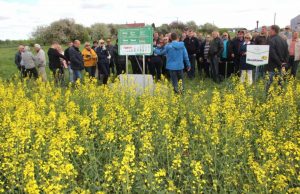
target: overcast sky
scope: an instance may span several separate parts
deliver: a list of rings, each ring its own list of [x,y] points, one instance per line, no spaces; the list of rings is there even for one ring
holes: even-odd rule
[[[157,1],[153,0],[0,0],[0,40],[11,39],[26,39],[30,37],[32,31],[39,25],[47,25],[56,20],[63,18],[74,18],[76,22],[88,26],[96,22],[107,23],[124,23],[143,22],[150,24],[154,22],[157,26],[163,23],[169,23],[178,19],[180,21],[185,22],[193,20],[199,25],[208,22],[213,23],[219,27],[245,27],[249,29],[255,28],[257,19],[261,25],[273,25],[274,13],[277,13],[276,23],[282,27],[286,25],[290,24],[290,20],[300,14],[299,0],[250,0],[246,1],[240,0],[160,0]]]

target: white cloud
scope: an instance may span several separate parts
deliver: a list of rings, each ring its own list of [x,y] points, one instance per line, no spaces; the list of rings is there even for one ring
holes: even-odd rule
[[[283,2],[252,0],[249,5],[247,1],[229,0],[225,1],[217,0],[165,0],[161,1],[145,0],[116,0],[112,1],[102,0],[74,0],[70,1],[54,0],[36,0],[36,2],[18,1],[9,2],[9,1],[0,0],[0,39],[23,39],[28,38],[33,30],[39,25],[47,25],[56,20],[63,18],[74,18],[76,22],[89,26],[94,23],[98,22],[109,23],[144,22],[150,24],[154,22],[157,26],[163,23],[169,23],[178,19],[184,22],[193,20],[198,24],[202,24],[207,22],[214,23],[220,27],[245,27],[251,29],[256,26],[256,21],[259,20],[261,25],[269,25],[273,24],[274,13],[277,12],[277,24],[284,26],[290,23],[290,19],[300,14],[300,9],[296,6],[293,0],[286,0]]]

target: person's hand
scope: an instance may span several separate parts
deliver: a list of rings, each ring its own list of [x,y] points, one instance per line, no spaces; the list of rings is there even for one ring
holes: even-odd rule
[[[236,56],[233,54],[230,56],[233,58]]]
[[[188,68],[187,66],[187,68],[188,73],[191,69],[190,65]]]

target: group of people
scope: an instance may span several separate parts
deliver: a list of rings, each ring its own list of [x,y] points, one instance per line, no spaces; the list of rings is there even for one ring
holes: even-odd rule
[[[30,77],[38,78],[40,75],[43,81],[47,81],[46,66],[46,58],[45,53],[39,44],[34,44],[34,49],[37,55],[33,55],[31,51],[29,46],[20,45],[18,48],[18,51],[15,56],[15,63],[20,72],[22,76],[21,77]]]
[[[69,73],[70,82],[76,82],[77,80],[82,78],[82,69],[92,78],[98,77],[98,78],[103,80],[103,84],[107,84],[110,72],[115,73],[114,67],[116,63],[116,69],[118,75],[125,71],[126,59],[124,56],[118,56],[118,45],[111,45],[111,41],[112,40],[108,39],[106,45],[104,40],[102,39],[98,41],[94,41],[92,46],[89,42],[84,42],[84,47],[82,51],[80,51],[81,43],[78,39],[68,44],[68,48],[64,52],[60,50],[61,46],[55,41],[48,50],[49,66],[57,82],[62,82],[64,79],[64,69],[68,69]]]
[[[225,32],[221,35],[216,31],[203,37],[201,33],[197,34],[191,29],[186,29],[180,37],[175,33],[170,33],[165,35],[161,35],[155,32],[153,36],[153,41],[154,51],[152,55],[146,57],[146,71],[153,75],[159,81],[162,74],[171,79],[176,92],[178,92],[178,80],[183,79],[183,75],[186,69],[188,77],[193,80],[196,76],[196,66],[200,77],[201,76],[212,78],[214,82],[219,83],[225,78],[233,74],[239,75],[242,82],[246,81],[252,85],[254,66],[246,63],[247,45],[253,44],[258,45],[270,45],[269,63],[265,66],[259,67],[256,72],[256,76],[263,75],[268,70],[271,81],[276,71],[286,70],[291,69],[292,76],[296,77],[297,69],[300,58],[300,41],[298,37],[298,32],[291,32],[290,27],[286,27],[284,32],[280,32],[280,28],[274,25],[269,28],[263,26],[260,33],[256,32],[251,34],[242,30],[238,31],[236,37],[231,39],[229,33]],[[53,43],[47,52],[49,60],[49,67],[56,81],[64,81],[64,75],[65,69],[68,69],[70,81],[75,82],[82,77],[82,70],[86,71],[90,77],[97,77],[102,80],[105,85],[111,73],[118,75],[126,71],[126,57],[118,54],[118,39],[113,46],[110,38],[105,41],[102,39],[98,41],[94,41],[92,46],[89,42],[85,43],[82,51],[80,51],[81,41],[77,40],[70,42],[67,49],[63,51],[62,47],[56,42]],[[27,76],[36,78],[41,75],[43,81],[47,81],[47,77],[45,68],[46,64],[46,58],[45,53],[39,44],[34,44],[36,55],[31,54],[29,46],[20,45],[15,58],[15,62],[23,77]],[[142,66],[143,60],[142,56],[129,56],[133,74],[138,74],[142,73]]]
[[[195,76],[197,63],[199,75],[204,75],[213,79],[214,82],[218,83],[231,75],[239,75],[241,82],[253,83],[254,71],[256,71],[255,76],[257,79],[259,76],[263,77],[268,71],[269,81],[267,85],[267,91],[274,78],[273,77],[283,72],[291,71],[291,76],[296,77],[298,65],[300,60],[300,46],[299,33],[291,30],[288,25],[282,33],[278,25],[273,25],[269,28],[263,26],[260,33],[256,32],[251,33],[240,30],[235,38],[231,39],[229,33],[225,32],[220,36],[219,32],[215,31],[209,34],[207,34],[204,40],[201,33],[197,35],[193,30],[186,30],[179,39],[174,33],[168,35],[157,40],[158,34],[154,34],[154,45],[157,47],[153,53],[157,55],[167,56],[166,64],[168,70],[171,70],[170,75],[175,91],[178,92],[178,81],[173,81],[181,79],[186,68],[188,77],[192,80]],[[247,45],[269,45],[269,61],[266,65],[255,68],[255,66],[248,64],[246,60],[247,56]],[[173,61],[177,61],[181,63],[175,68],[169,66]],[[179,47],[183,49],[182,54],[178,54]],[[175,79],[172,70],[177,70]],[[156,59],[156,56],[152,57]]]

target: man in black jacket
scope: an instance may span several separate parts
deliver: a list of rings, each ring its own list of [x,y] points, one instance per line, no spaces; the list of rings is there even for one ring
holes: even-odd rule
[[[189,56],[189,60],[191,64],[191,69],[188,73],[189,78],[191,79],[195,78],[195,71],[196,55],[199,51],[200,48],[199,41],[195,36],[195,35],[194,31],[190,29],[188,32],[188,36],[189,37],[185,38],[184,43],[187,50]]]
[[[235,74],[239,73],[240,61],[240,49],[242,46],[244,42],[244,36],[245,32],[243,30],[239,30],[241,31],[238,31],[237,37],[235,37],[232,41],[232,56],[234,64],[234,72]]]
[[[111,58],[109,60],[109,68],[111,69],[111,73],[114,74],[115,74],[115,63],[114,58],[115,60],[114,53],[114,45],[111,44],[111,39],[107,39],[107,41],[106,48],[111,56]]]
[[[219,69],[219,64],[220,58],[224,49],[223,43],[219,36],[219,32],[215,31],[213,33],[212,31],[212,36],[213,40],[211,41],[210,46],[209,53],[208,53],[210,61],[211,61],[211,69],[212,77],[214,81],[214,82],[218,83],[220,82]]]
[[[59,45],[57,42],[53,42],[47,53],[48,54],[49,62],[49,67],[50,69],[53,73],[54,78],[56,83],[61,82],[63,81],[64,77],[64,70],[60,60],[60,58],[62,58],[66,60],[68,62],[67,58],[63,55],[59,53],[57,49]]]
[[[281,72],[281,70],[285,68],[288,61],[289,55],[288,46],[286,41],[282,39],[279,35],[280,28],[276,25],[272,25],[270,31],[270,37],[268,43],[270,45],[269,58],[269,63],[266,67],[266,71],[269,73],[269,77],[270,79],[267,86],[267,92],[269,88],[271,83],[273,82],[273,78],[276,74],[276,72],[282,73]]]
[[[71,68],[73,71],[73,81],[76,82],[77,80],[82,78],[81,72],[84,68],[84,63],[82,54],[79,49],[80,48],[81,42],[79,40],[75,40],[73,43],[73,46],[69,49],[69,53],[70,59]]]

